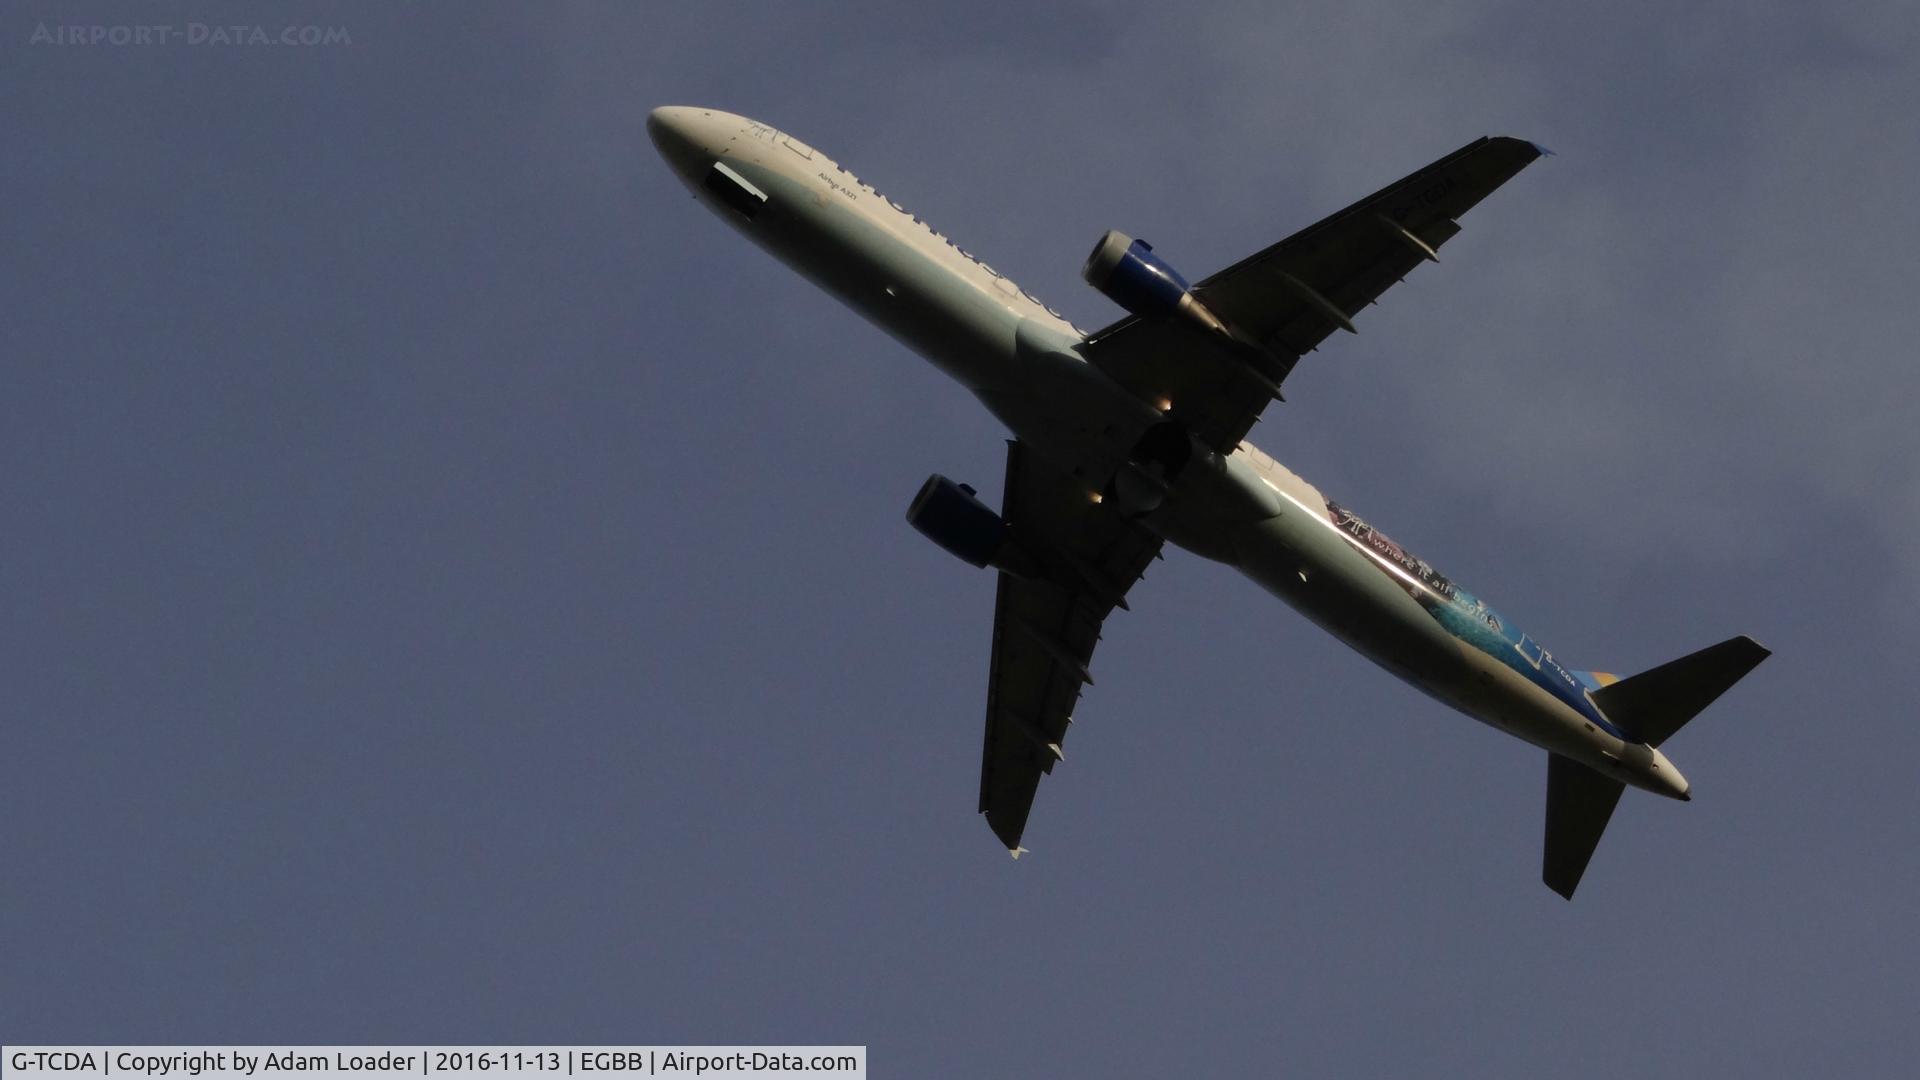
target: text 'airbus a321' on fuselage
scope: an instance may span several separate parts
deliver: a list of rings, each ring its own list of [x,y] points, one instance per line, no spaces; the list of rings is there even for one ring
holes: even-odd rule
[[[1455,236],[1461,216],[1543,153],[1533,143],[1482,137],[1341,211],[1192,284],[1146,243],[1112,230],[1100,239],[1081,270],[1084,279],[1130,314],[1091,335],[807,144],[766,124],[710,108],[663,107],[647,120],[653,144],[693,195],[722,220],[909,347],[971,391],[1012,433],[998,513],[966,485],[932,475],[911,500],[906,517],[917,530],[969,564],[998,571],[979,806],[996,837],[1017,857],[1040,778],[1057,767],[1102,623],[1167,542],[1233,567],[1390,672],[1458,711],[1546,750],[1548,761],[1544,881],[1570,899],[1625,786],[1687,801],[1691,786],[1660,748],[1671,735],[1769,654],[1749,637],[1736,637],[1630,678],[1570,669],[1507,618],[1344,506],[1332,501],[1245,439],[1298,360],[1336,331],[1355,332],[1353,318]]]

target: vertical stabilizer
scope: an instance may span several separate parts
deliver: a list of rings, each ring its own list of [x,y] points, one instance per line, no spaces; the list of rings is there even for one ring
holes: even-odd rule
[[[1572,759],[1549,753],[1549,763],[1543,869],[1543,880],[1553,891],[1570,900],[1581,879],[1625,786]]]

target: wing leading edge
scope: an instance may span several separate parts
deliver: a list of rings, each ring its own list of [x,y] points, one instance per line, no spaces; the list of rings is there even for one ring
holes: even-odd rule
[[[1002,512],[1022,547],[1036,555],[1041,571],[1026,577],[1000,572],[996,596],[979,807],[997,837],[1016,856],[1040,778],[1064,758],[1062,747],[1082,685],[1091,684],[1088,666],[1104,620],[1160,551],[1162,539],[1108,507],[1090,501],[1084,487],[1056,471],[1016,441],[1009,443]]]

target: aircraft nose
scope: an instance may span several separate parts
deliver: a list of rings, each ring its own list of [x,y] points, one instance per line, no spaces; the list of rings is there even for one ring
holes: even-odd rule
[[[646,121],[647,132],[656,149],[672,168],[685,179],[700,168],[706,153],[695,132],[695,121],[699,110],[677,106],[664,106],[652,110]]]
[[[657,147],[661,146],[663,138],[669,137],[677,114],[681,111],[679,107],[664,106],[653,109],[647,118],[646,125],[649,136]]]

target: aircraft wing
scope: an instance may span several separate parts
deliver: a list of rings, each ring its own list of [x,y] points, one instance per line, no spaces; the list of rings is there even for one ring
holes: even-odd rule
[[[1335,329],[1353,330],[1352,318],[1423,261],[1437,261],[1436,250],[1460,230],[1455,220],[1543,153],[1541,148],[1516,138],[1494,137],[1476,141],[1339,212],[1199,282],[1192,294],[1254,348],[1243,347],[1182,320],[1129,317],[1091,336],[1084,350],[1088,360],[1146,402],[1172,401],[1170,416],[1185,423],[1204,444],[1224,454],[1243,439],[1300,357],[1314,349]]]
[[[1082,685],[1092,683],[1087,668],[1105,618],[1160,551],[1162,539],[1108,507],[1090,501],[1084,486],[1064,476],[1015,441],[1009,443],[1002,512],[1017,541],[1038,557],[1040,571],[1023,577],[1000,572],[996,597],[979,808],[998,838],[1016,855],[1039,781],[1063,757],[1061,749]]]

